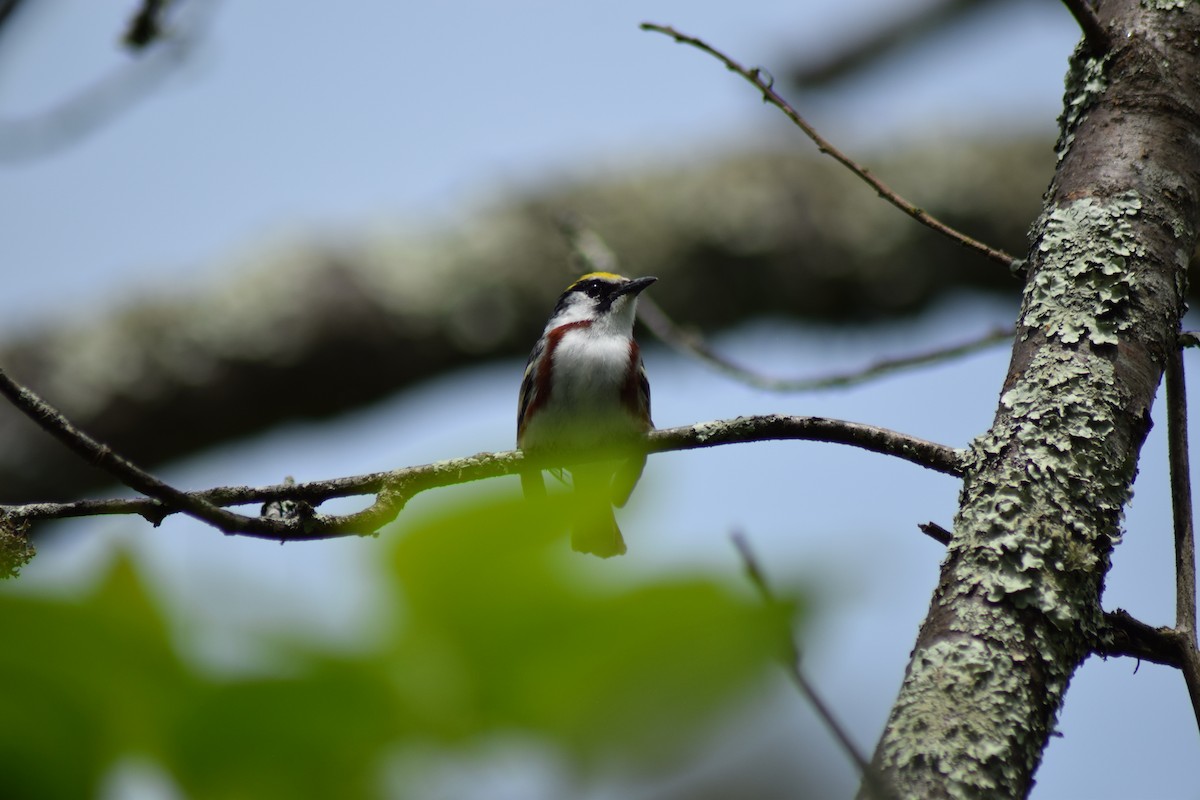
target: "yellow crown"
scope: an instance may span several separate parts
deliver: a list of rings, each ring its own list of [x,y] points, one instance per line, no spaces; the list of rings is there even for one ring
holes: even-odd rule
[[[593,272],[584,275],[570,285],[567,290],[585,281],[592,279],[599,279],[611,281],[623,281],[628,280],[623,276],[608,272]]]

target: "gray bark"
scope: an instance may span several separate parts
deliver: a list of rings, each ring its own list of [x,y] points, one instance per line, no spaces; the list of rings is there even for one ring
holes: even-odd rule
[[[1027,796],[1073,672],[1094,649],[1101,622],[1101,594],[1142,444],[1151,423],[1149,411],[1184,310],[1186,267],[1196,242],[1200,169],[1200,4],[1104,0],[1098,12],[1116,46],[1102,62],[1077,51],[1068,78],[1059,163],[1035,231],[1017,338],[993,427],[973,443],[950,548],[898,696],[875,754],[874,765],[903,798],[1014,798]]]

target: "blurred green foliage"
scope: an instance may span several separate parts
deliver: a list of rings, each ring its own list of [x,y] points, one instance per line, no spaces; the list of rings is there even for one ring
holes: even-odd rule
[[[119,558],[92,592],[73,600],[0,593],[0,768],[6,798],[80,798],[93,796],[118,759],[134,756],[159,764],[189,798],[363,798],[383,796],[383,761],[406,745],[465,746],[483,736],[511,732],[550,739],[582,769],[607,757],[648,760],[672,756],[746,688],[778,653],[791,610],[765,609],[747,588],[702,575],[633,580],[618,564],[569,553],[554,521],[533,516],[526,504],[486,503],[428,521],[381,547],[398,606],[394,630],[365,654],[347,655],[312,643],[292,647],[277,671],[237,677],[215,677],[184,660],[172,645],[172,632],[128,558]]]

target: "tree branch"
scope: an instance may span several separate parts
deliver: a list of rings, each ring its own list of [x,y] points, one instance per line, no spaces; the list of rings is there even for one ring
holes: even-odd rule
[[[881,61],[919,49],[925,42],[944,32],[972,12],[996,3],[996,0],[934,0],[926,3],[895,5],[894,10],[899,16],[884,23],[874,30],[860,30],[859,38],[842,45],[830,54],[821,52],[805,53],[800,62],[788,70],[787,79],[801,88],[823,88],[837,81],[860,74],[871,68],[883,68]]]
[[[1063,0],[1064,4],[1075,18],[1085,38],[1090,54],[1098,58],[1108,53],[1112,46],[1111,37],[1100,21],[1096,13],[1087,0]]]
[[[559,453],[527,457],[520,451],[486,453],[384,472],[303,483],[286,483],[264,487],[223,487],[185,494],[132,471],[128,462],[114,466],[115,455],[101,445],[74,440],[79,432],[56,425],[60,437],[84,457],[103,459],[102,466],[119,470],[130,487],[149,495],[154,499],[116,499],[0,506],[0,514],[11,521],[20,522],[111,514],[138,514],[155,523],[179,510],[207,521],[224,532],[279,541],[314,540],[351,535],[371,535],[396,517],[410,498],[425,490],[517,473],[532,466],[546,468],[611,457],[611,451],[595,451],[584,454]],[[961,475],[962,453],[952,448],[874,426],[825,418],[769,415],[708,422],[651,432],[643,442],[631,446],[651,454],[771,440],[801,440],[840,443],[900,458],[948,475]],[[316,505],[332,498],[376,494],[374,502],[365,510],[343,515],[306,514],[295,516],[249,517],[220,510],[222,506],[293,501]]]
[[[1136,619],[1123,609],[1104,613],[1104,625],[1093,651],[1102,657],[1121,656],[1182,669],[1188,644],[1187,637],[1179,631],[1168,627],[1153,627]]]
[[[1197,648],[1197,616],[1196,557],[1194,535],[1187,424],[1187,401],[1182,348],[1176,347],[1170,352],[1165,369],[1167,398],[1168,438],[1175,554],[1176,598],[1176,631],[1183,639],[1181,650],[1183,656],[1180,668],[1183,674],[1197,723],[1200,728],[1200,653]]]
[[[161,38],[165,29],[164,17],[169,4],[168,0],[142,0],[142,3],[128,23],[122,38],[127,47],[135,51],[144,49]]]
[[[831,388],[842,388],[867,382],[893,372],[953,359],[1012,339],[1016,331],[1011,328],[996,330],[960,344],[907,356],[880,360],[864,368],[833,375],[811,378],[776,378],[760,374],[739,365],[716,352],[700,333],[680,327],[652,297],[641,297],[638,308],[638,319],[661,341],[682,353],[693,357],[731,378],[754,387],[777,392],[800,392]],[[603,238],[594,230],[583,225],[574,215],[564,214],[557,221],[581,272],[621,272],[620,259]]]
[[[1015,333],[1013,328],[1000,328],[957,344],[899,357],[882,359],[859,369],[824,376],[787,378],[764,375],[743,366],[718,353],[701,334],[681,327],[670,318],[652,298],[641,298],[638,310],[639,319],[661,340],[680,351],[693,356],[722,374],[751,386],[773,392],[802,392],[858,385],[896,372],[950,360],[1010,341]]]
[[[805,675],[800,666],[801,652],[791,628],[790,614],[785,620],[788,626],[783,633],[785,648],[782,660],[787,673],[802,695],[814,709],[824,725],[856,767],[860,776],[869,784],[872,795],[883,800],[897,800],[896,792],[873,769],[859,748]],[[736,532],[730,537],[742,560],[747,576],[758,592],[764,604],[769,610],[777,612],[785,608],[772,591],[744,534]]]
[[[1136,619],[1122,608],[1112,612],[1104,612],[1104,623],[1092,650],[1102,657],[1128,657],[1185,670],[1188,650],[1192,643],[1182,630],[1166,627],[1153,627]],[[919,529],[929,537],[947,547],[954,537],[948,530],[933,522],[918,524]]]
[[[0,369],[0,392],[20,410],[85,461],[107,472],[126,486],[210,524],[227,533],[253,525],[257,520],[224,510],[202,499],[176,489],[151,475],[73,426],[63,415],[31,391],[12,380],[4,371]]]
[[[144,0],[124,31],[123,40],[130,51],[143,57],[139,63],[125,64],[60,101],[52,107],[27,117],[0,119],[0,163],[16,162],[53,154],[94,132],[149,95],[187,62],[204,36],[211,15],[215,10],[216,3],[200,3],[188,17],[188,23],[168,36],[163,35],[163,19],[169,4],[163,0]]]
[[[1077,51],[1070,64],[1058,150],[1059,162],[1031,237],[1030,260],[1014,348],[992,426],[971,446],[952,541],[873,762],[906,797],[1027,797],[1075,671],[1096,646],[1104,625],[1101,594],[1150,422],[1150,409],[1176,341],[1185,304],[1186,264],[1179,254],[1193,252],[1197,241],[1196,207],[1200,201],[1200,144],[1195,133],[1200,64],[1193,44],[1200,32],[1200,8],[1195,4],[1143,4],[1135,0],[1104,0],[1105,20],[1115,32],[1113,51],[1100,60]],[[1178,178],[1169,186],[1154,177],[1162,171]]]
[[[14,14],[25,0],[0,0],[0,33],[4,30],[5,25],[14,18]]]
[[[1013,294],[1015,283],[998,269],[962,270],[962,251],[848,182],[835,180],[842,168],[830,159],[779,150],[733,154],[678,167],[645,168],[566,186],[547,186],[504,198],[453,227],[350,234],[336,244],[309,239],[251,254],[243,262],[206,265],[211,278],[176,292],[128,292],[114,308],[54,319],[0,341],[0,364],[23,383],[53,401],[74,423],[146,469],[290,420],[330,417],[454,369],[502,358],[524,358],[570,274],[567,252],[553,219],[568,209],[605,237],[626,264],[658,275],[655,299],[669,312],[704,330],[719,330],[764,315],[819,321],[878,319],[919,312],[933,299],[965,287]],[[958,223],[1016,247],[1022,241],[1055,156],[1045,139],[998,146],[996,142],[943,144],[881,156],[881,168],[904,184],[923,175],[924,196]],[[0,402],[0,502],[64,501],[106,490],[102,473],[89,469],[13,409]],[[862,236],[846,236],[838,220],[851,219],[892,244],[885,259]],[[298,391],[317,377],[338,391]]]
[[[762,93],[764,101],[777,107],[816,144],[821,153],[829,155],[871,186],[879,196],[919,222],[968,248],[1004,266],[1015,273],[1022,269],[1023,262],[1004,252],[990,247],[952,228],[902,197],[863,167],[851,159],[822,136],[780,95],[773,88],[773,78],[761,68],[747,68],[700,39],[681,33],[672,27],[643,22],[640,29],[668,35],[679,43],[692,46],[711,55],[756,87]]]

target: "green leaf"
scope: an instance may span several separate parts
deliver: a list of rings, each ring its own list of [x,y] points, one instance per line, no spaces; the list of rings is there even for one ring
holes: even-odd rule
[[[81,797],[93,794],[105,770],[123,753],[138,752],[156,755],[163,731],[178,702],[186,696],[192,684],[168,643],[163,623],[141,586],[128,559],[118,558],[102,583],[82,600],[25,597],[0,593],[0,705],[5,723],[0,729],[0,774],[4,774],[5,794],[15,797]]]
[[[393,657],[413,729],[448,739],[513,729],[552,737],[585,762],[616,753],[631,757],[667,755],[757,678],[781,650],[779,619],[742,586],[734,587],[708,576],[680,576],[632,583],[620,560],[602,561],[568,551],[555,513],[536,514],[523,503],[493,503],[430,522],[408,533],[396,549],[393,563],[405,622]]]

